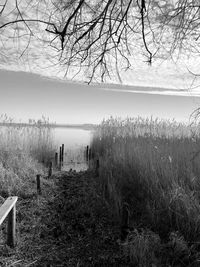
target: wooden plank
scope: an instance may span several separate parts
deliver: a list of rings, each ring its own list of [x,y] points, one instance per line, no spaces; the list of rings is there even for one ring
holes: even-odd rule
[[[9,213],[8,215],[8,219],[7,236],[7,245],[13,248],[15,247],[16,243],[16,206],[15,204]]]
[[[18,197],[16,196],[12,196],[14,197],[10,197],[6,199],[6,200],[0,208],[0,225],[1,225],[11,210],[15,205],[17,201]]]

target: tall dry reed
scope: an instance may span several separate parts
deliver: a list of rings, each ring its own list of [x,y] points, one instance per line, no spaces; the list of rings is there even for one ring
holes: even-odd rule
[[[96,131],[93,138],[92,148],[96,157],[100,158],[100,180],[106,199],[111,202],[116,212],[120,218],[123,202],[128,203],[129,209],[131,216],[130,224],[133,228],[137,226],[147,228],[159,234],[162,239],[167,240],[171,234],[178,231],[183,237],[183,239],[193,243],[200,240],[200,135],[200,128],[198,123],[190,125],[170,121],[136,118],[123,120],[119,118],[110,118],[109,120],[103,121]]]
[[[37,121],[29,120],[30,124],[24,124],[20,123],[14,124],[12,119],[5,114],[0,116],[0,186],[0,195],[21,194],[25,191],[23,187],[27,188],[30,181],[35,179],[35,175],[39,172],[43,173],[44,169],[40,163],[47,163],[54,157],[55,147],[53,137],[52,130],[49,125],[49,121],[43,117],[42,119]]]

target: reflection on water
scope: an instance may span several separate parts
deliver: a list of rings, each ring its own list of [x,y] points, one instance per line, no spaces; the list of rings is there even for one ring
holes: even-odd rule
[[[55,137],[55,141],[58,149],[57,150],[59,153],[59,148],[63,143],[65,148],[64,151],[64,164],[62,169],[67,171],[71,169],[77,171],[86,170],[88,167],[85,156],[86,146],[90,144],[92,136],[92,132],[93,131],[76,128],[55,128],[54,133]]]

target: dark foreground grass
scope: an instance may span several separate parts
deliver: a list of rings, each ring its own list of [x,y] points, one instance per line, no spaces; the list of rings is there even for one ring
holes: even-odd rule
[[[43,190],[42,195],[38,197],[34,194],[28,198],[20,198],[17,205],[17,246],[14,250],[10,249],[2,243],[0,249],[0,266],[16,266],[14,267],[29,266],[37,267],[46,266],[132,266],[126,260],[118,244],[119,232],[118,224],[115,221],[108,205],[103,200],[97,178],[91,172],[73,173],[61,172],[56,174],[49,180],[43,180],[42,186]]]
[[[189,125],[173,122],[155,120],[129,119],[124,120],[111,118],[103,122],[95,131],[92,145],[93,157],[100,162],[99,177],[105,197],[112,206],[111,211],[115,212],[122,221],[126,221],[124,228],[126,227],[127,239],[123,247],[126,254],[130,259],[134,266],[148,267],[157,266],[170,266],[176,267],[185,266],[189,267],[200,266],[200,170],[199,166],[200,158],[200,153],[199,149],[200,145],[200,124]],[[130,216],[126,216],[128,212]],[[125,217],[129,218],[129,222]]]

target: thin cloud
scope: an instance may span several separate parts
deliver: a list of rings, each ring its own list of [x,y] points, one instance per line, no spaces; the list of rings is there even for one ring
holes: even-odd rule
[[[142,90],[138,89],[135,89],[136,86],[134,86],[133,89],[126,89],[104,88],[100,88],[103,90],[108,91],[128,93],[145,94],[158,95],[175,96],[193,97],[200,97],[200,92],[196,91],[183,90],[169,89],[170,90],[164,89],[156,90],[152,90],[151,91],[152,87],[148,88],[148,87]]]

